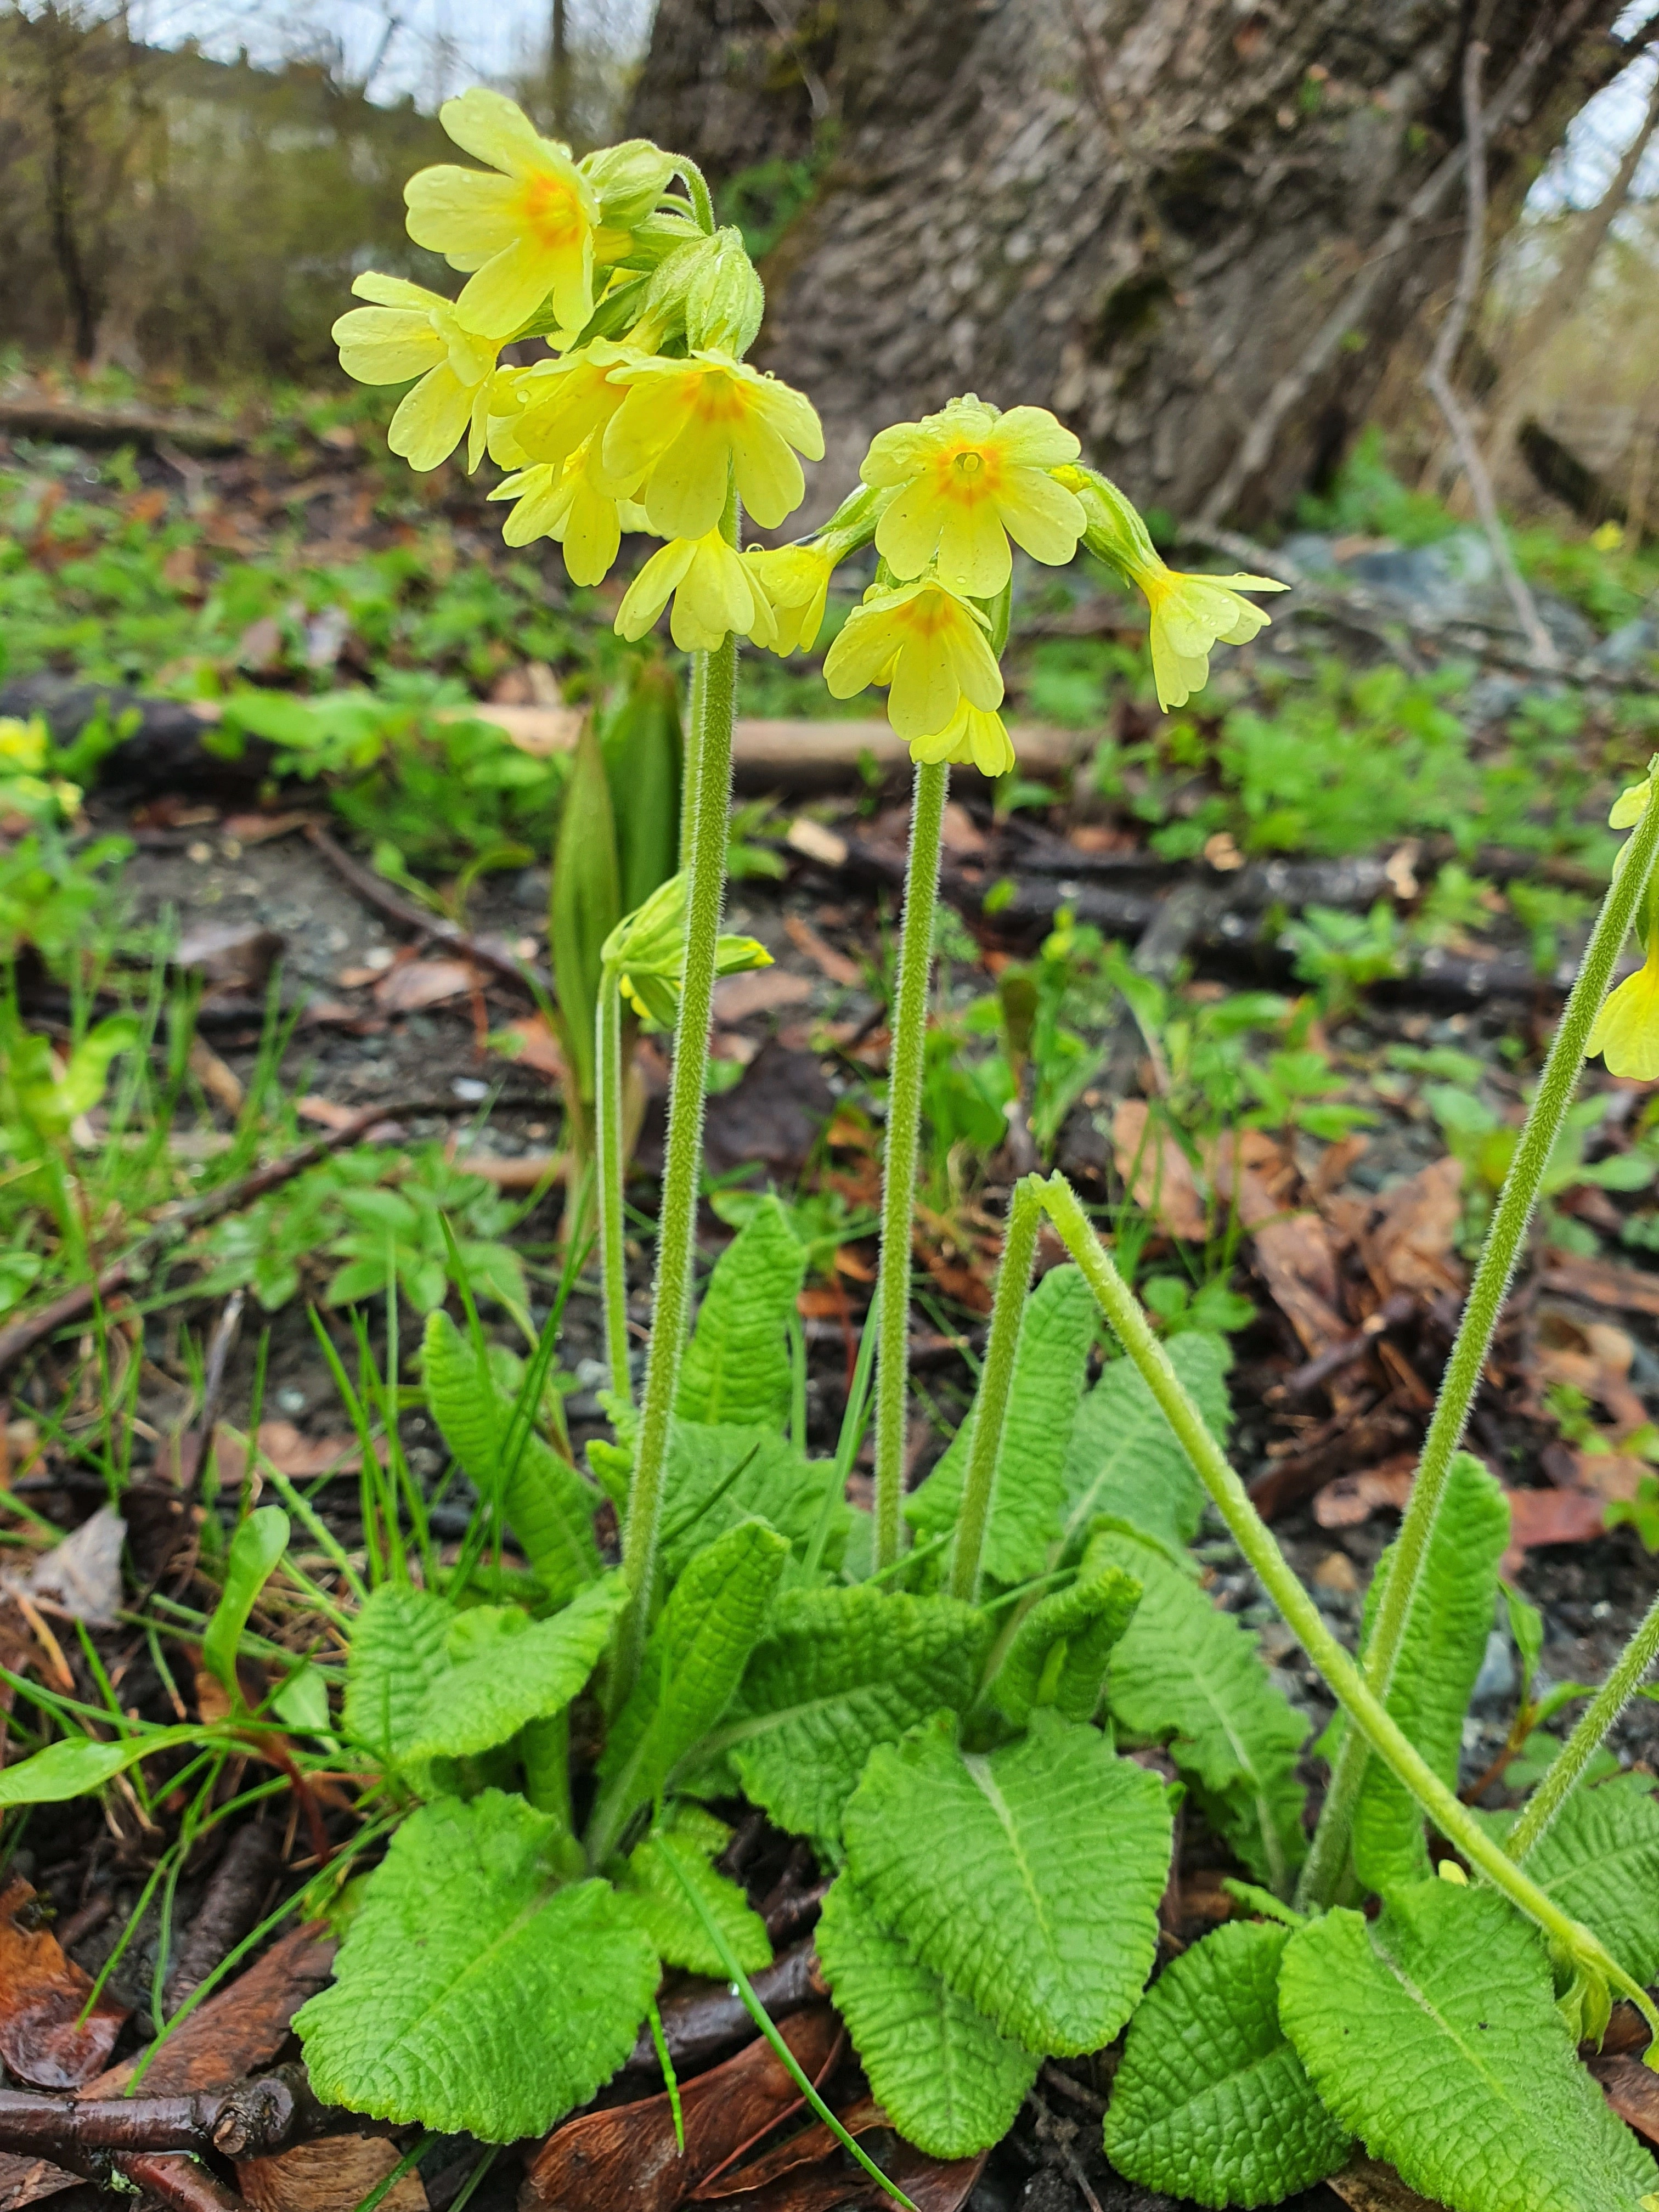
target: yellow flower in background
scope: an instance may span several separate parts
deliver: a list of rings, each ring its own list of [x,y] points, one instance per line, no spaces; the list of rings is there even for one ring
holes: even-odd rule
[[[1659,1079],[1659,926],[1649,933],[1644,965],[1607,995],[1598,1013],[1586,1048],[1588,1056],[1601,1053],[1609,1074],[1645,1081]]]
[[[909,741],[912,761],[932,765],[945,762],[975,766],[988,779],[1008,774],[1016,765],[1016,752],[1000,714],[974,707],[964,697],[951,721],[937,734]]]
[[[477,86],[441,105],[439,117],[450,138],[497,174],[441,165],[419,171],[404,187],[409,234],[419,244],[445,255],[453,267],[472,271],[454,307],[463,329],[506,340],[549,300],[559,325],[577,332],[591,314],[599,197],[562,145],[542,138],[516,104],[497,93]]]
[[[1156,689],[1160,706],[1167,710],[1182,705],[1208,682],[1210,651],[1216,643],[1245,644],[1270,623],[1267,615],[1240,594],[1242,589],[1279,592],[1288,587],[1277,580],[1245,574],[1215,577],[1174,572],[1157,559],[1137,568],[1133,578],[1147,599],[1151,612],[1151,648]]]
[[[26,721],[12,716],[0,716],[0,775],[40,775],[46,768],[49,739],[49,729],[43,717],[33,716]]]
[[[353,293],[376,304],[343,313],[331,328],[343,370],[355,380],[374,386],[420,380],[400,402],[388,430],[388,445],[418,472],[436,468],[467,436],[469,469],[476,468],[485,447],[490,388],[499,345],[462,327],[453,304],[421,286],[394,277],[366,271],[354,281]]]
[[[897,424],[877,434],[860,471],[866,484],[898,489],[877,525],[875,543],[894,573],[904,580],[919,576],[937,556],[938,575],[950,588],[975,598],[994,597],[1007,584],[1012,572],[1009,538],[1041,562],[1060,566],[1072,560],[1086,520],[1081,501],[1047,471],[1077,459],[1080,442],[1046,410],[1025,405],[1004,413],[969,394],[917,423]]]
[[[611,380],[613,369],[638,363],[641,357],[635,349],[597,338],[576,352],[521,369],[499,372],[492,386],[489,406],[489,448],[492,458],[505,467],[544,463],[559,465],[607,424],[625,398],[624,390]]]
[[[888,709],[890,726],[908,742],[927,739],[951,724],[964,696],[974,706],[988,712],[1000,706],[1004,688],[984,617],[969,601],[930,577],[888,590],[873,588],[850,616],[826,655],[823,673],[830,691],[838,698],[848,698],[872,683],[890,686]]]
[[[815,460],[823,457],[823,433],[815,411],[802,394],[723,353],[709,349],[682,360],[653,359],[613,372],[627,396],[605,431],[603,456],[605,471],[621,480],[644,478],[640,497],[654,531],[669,538],[701,539],[714,530],[724,513],[730,473],[734,465],[738,494],[746,512],[763,527],[775,527],[802,501],[805,485],[797,453]]]
[[[836,565],[833,556],[811,546],[790,546],[776,549],[750,548],[744,556],[772,607],[777,631],[769,648],[781,656],[812,650],[821,629],[830,580]]]
[[[599,475],[597,436],[561,464],[538,463],[504,479],[488,496],[493,501],[511,500],[515,501],[503,525],[503,543],[520,547],[545,536],[561,544],[569,579],[579,586],[595,586],[605,579],[617,558],[624,518],[615,489]],[[626,526],[635,526],[630,514]]]
[[[697,538],[675,538],[648,559],[624,596],[615,621],[616,632],[625,640],[635,641],[648,632],[672,596],[671,633],[677,646],[686,651],[716,649],[732,632],[769,646],[775,633],[770,603],[740,553],[714,528]]]

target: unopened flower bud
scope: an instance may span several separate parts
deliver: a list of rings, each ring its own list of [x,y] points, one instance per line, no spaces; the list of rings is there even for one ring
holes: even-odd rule
[[[651,215],[673,170],[673,158],[647,139],[632,139],[589,154],[579,166],[598,194],[602,223],[612,228],[632,230]]]
[[[687,343],[690,350],[717,349],[741,359],[759,331],[764,307],[764,291],[738,229],[729,227],[714,232],[700,255],[687,290],[684,312]]]

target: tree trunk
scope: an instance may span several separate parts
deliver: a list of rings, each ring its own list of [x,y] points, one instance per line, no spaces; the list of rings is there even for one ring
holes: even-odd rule
[[[1462,233],[1460,76],[1468,10],[1455,0],[1285,0],[1275,7],[1209,0],[662,0],[629,126],[690,155],[740,197],[762,164],[821,162],[813,197],[768,258],[769,318],[756,358],[810,393],[824,417],[830,465],[818,473],[815,509],[845,490],[872,432],[970,388],[999,403],[1051,405],[1134,497],[1180,516],[1256,521],[1329,472],[1425,296],[1450,277]],[[1492,0],[1487,9],[1492,185],[1500,228],[1572,112],[1630,58],[1609,32],[1620,0]],[[831,128],[814,125],[812,82],[831,106]]]

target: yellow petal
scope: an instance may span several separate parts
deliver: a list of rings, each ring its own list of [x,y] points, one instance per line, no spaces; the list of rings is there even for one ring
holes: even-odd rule
[[[522,195],[517,180],[444,164],[417,172],[405,184],[406,226],[413,240],[437,252],[489,258],[509,244],[517,232],[513,214]]]
[[[1011,470],[1005,485],[997,494],[996,503],[1000,521],[1014,541],[1034,558],[1048,565],[1060,566],[1071,562],[1087,521],[1081,501],[1051,477],[1030,468]]]
[[[373,385],[402,383],[446,361],[448,350],[428,315],[398,308],[375,307],[350,310],[337,318],[331,333],[339,349],[342,368],[353,380]]]
[[[511,335],[550,295],[559,318],[579,325],[586,320],[591,304],[591,234],[577,246],[550,249],[535,238],[520,234],[470,277],[456,304],[456,314],[466,330],[504,338]]]
[[[1650,793],[1650,781],[1645,779],[1639,783],[1626,788],[1615,801],[1608,817],[1608,826],[1616,830],[1633,827],[1640,819],[1646,808]]]
[[[1006,411],[996,422],[994,433],[998,447],[1008,462],[1017,466],[1043,470],[1076,461],[1081,453],[1080,441],[1073,433],[1061,425],[1049,410],[1034,406],[1019,406]]]
[[[861,606],[854,609],[828,650],[823,665],[824,683],[833,696],[845,699],[885,678],[884,672],[893,659],[896,641],[889,617],[884,609]]]
[[[640,495],[654,530],[666,536],[701,539],[716,528],[726,507],[730,466],[730,447],[725,437],[713,436],[695,415],[687,415],[678,434],[651,466]],[[607,466],[611,464],[612,448],[608,434],[604,453]]]
[[[447,135],[465,151],[501,170],[510,172],[535,163],[549,149],[521,109],[505,94],[476,85],[440,106],[440,120]]]
[[[430,370],[401,400],[388,430],[389,448],[406,459],[411,469],[418,472],[431,471],[447,459],[470,427],[474,394],[457,379],[446,363]]]
[[[694,541],[676,540],[660,548],[644,565],[625,594],[614,623],[617,634],[631,641],[643,636],[654,623],[690,568],[697,549]]]
[[[1012,560],[1006,535],[994,503],[988,498],[969,503],[940,501],[937,569],[940,580],[952,590],[974,598],[993,598],[1008,583],[1012,572]]]
[[[773,424],[757,414],[734,428],[732,441],[737,489],[745,510],[763,528],[776,528],[800,504],[805,495],[804,475],[793,450]]]
[[[1651,949],[1642,968],[1619,986],[1601,1005],[1586,1049],[1589,1054],[1601,1054],[1610,1074],[1644,1081],[1659,1080],[1659,965]]]
[[[354,279],[351,288],[354,295],[386,307],[399,307],[428,316],[435,308],[446,308],[451,304],[440,295],[406,280],[373,271],[363,271]]]

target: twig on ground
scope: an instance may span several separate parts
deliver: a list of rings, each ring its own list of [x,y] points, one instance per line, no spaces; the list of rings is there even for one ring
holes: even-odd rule
[[[158,2197],[175,2212],[252,2212],[246,2199],[221,2183],[205,2168],[187,2155],[143,2152],[125,2154],[113,2161],[123,2178]]]
[[[483,936],[477,936],[402,897],[380,878],[353,859],[319,824],[307,823],[304,833],[313,847],[363,902],[408,931],[443,944],[533,995],[537,990],[550,997],[555,984],[550,972],[537,963],[521,959],[506,946]]]
[[[1350,1336],[1334,1344],[1288,1374],[1263,1395],[1267,1402],[1275,1405],[1290,1404],[1307,1396],[1347,1368],[1370,1351],[1382,1335],[1408,1322],[1419,1310],[1415,1295],[1407,1291],[1394,1293]]]
[[[279,1833],[272,1824],[257,1818],[239,1826],[210,1879],[199,1908],[179,1949],[166,1984],[164,2000],[167,2014],[173,2014],[258,1922],[264,1894],[279,1863]]]
[[[1540,666],[1557,666],[1559,656],[1515,562],[1474,427],[1454,388],[1450,375],[1479,289],[1484,261],[1486,195],[1486,171],[1480,78],[1488,48],[1480,39],[1472,39],[1465,52],[1462,84],[1468,215],[1464,248],[1453,301],[1440,329],[1424,380],[1446,419],[1468,482],[1476,511],[1519,624]]]
[[[696,1988],[662,2003],[659,2013],[668,2051],[676,2067],[699,2065],[722,2051],[747,2040],[754,2033],[754,2023],[743,1999],[726,1983]],[[823,1999],[828,1993],[811,1942],[805,1941],[778,1958],[772,1966],[752,1977],[750,1984],[769,2014],[775,2021]],[[623,2070],[625,2075],[658,2071],[657,2052],[649,2032],[642,2033]]]
[[[221,1409],[228,1360],[239,1333],[246,1300],[246,1291],[240,1287],[229,1297],[215,1326],[205,1369],[202,1404],[198,1419],[179,1442],[177,1480],[179,1491],[187,1496],[193,1493],[210,1453]]]
[[[84,2098],[10,2089],[0,2090],[0,2148],[13,2154],[45,2156],[66,2166],[73,2158],[97,2152],[173,2152],[215,2149],[238,2157],[270,2151],[291,2140],[297,2128],[309,2128],[321,2112],[307,2092],[299,2095],[290,2073],[285,2071],[222,2089],[179,2095]]]

